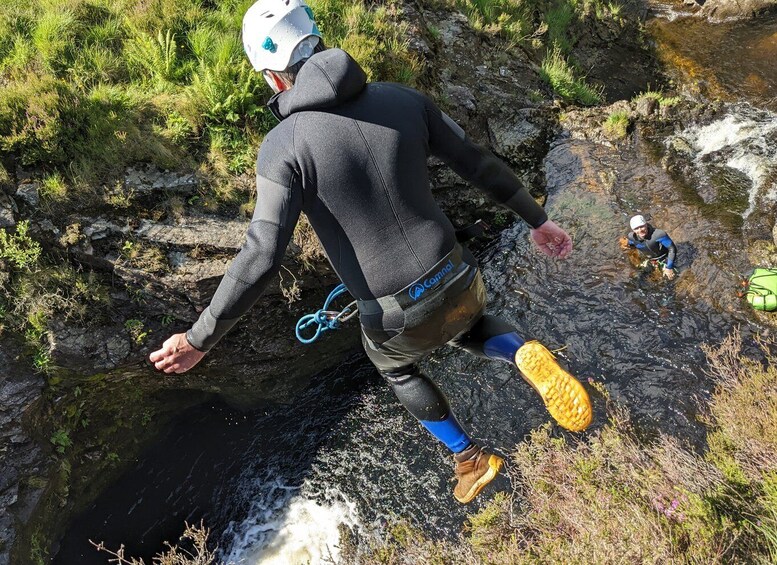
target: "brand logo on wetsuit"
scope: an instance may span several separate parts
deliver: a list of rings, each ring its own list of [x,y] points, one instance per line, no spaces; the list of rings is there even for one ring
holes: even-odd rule
[[[427,290],[432,289],[444,279],[446,275],[452,271],[454,267],[453,261],[449,260],[440,270],[432,276],[422,281],[411,286],[408,292],[411,299],[415,301],[419,299]]]

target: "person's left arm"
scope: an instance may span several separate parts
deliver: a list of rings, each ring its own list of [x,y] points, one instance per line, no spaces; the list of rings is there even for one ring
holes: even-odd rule
[[[572,250],[572,240],[566,232],[549,219],[543,208],[536,202],[509,167],[489,150],[475,143],[467,137],[462,128],[436,106],[429,98],[424,96],[424,100],[429,134],[429,145],[431,153],[444,161],[452,170],[488,195],[491,199],[516,213],[530,225],[532,239],[540,251],[552,257],[565,258]]]
[[[668,250],[667,258],[666,263],[666,268],[673,269],[676,255],[676,246],[672,240],[669,235],[664,232],[657,240],[662,246]]]
[[[667,233],[661,232],[657,240],[662,246],[668,250],[666,262],[662,273],[670,280],[675,277],[674,265],[676,254],[676,246]]]

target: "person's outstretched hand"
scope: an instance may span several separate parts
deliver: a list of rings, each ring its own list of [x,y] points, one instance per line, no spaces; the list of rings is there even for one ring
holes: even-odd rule
[[[568,234],[551,220],[548,220],[536,229],[531,229],[531,236],[535,244],[541,252],[551,257],[556,257],[562,259],[566,258],[572,250],[572,240]]]
[[[663,274],[667,279],[672,280],[675,278],[675,271],[671,268],[664,267],[663,270]]]
[[[172,336],[163,343],[162,348],[150,354],[149,359],[154,365],[156,369],[168,373],[182,373],[187,371],[193,367],[205,356],[204,352],[198,350],[189,344],[185,333],[180,333]]]

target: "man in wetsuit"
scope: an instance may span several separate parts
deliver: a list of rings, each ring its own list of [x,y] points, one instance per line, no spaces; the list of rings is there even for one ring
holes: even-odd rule
[[[536,341],[524,342],[512,326],[494,316],[484,314],[486,299],[483,281],[473,255],[456,241],[455,230],[432,197],[426,159],[433,154],[500,204],[520,215],[531,227],[531,238],[544,254],[564,259],[573,248],[570,237],[550,220],[509,168],[490,152],[470,141],[461,128],[424,95],[400,84],[366,83],[365,73],[345,51],[324,48],[309,8],[297,0],[259,0],[244,16],[243,39],[248,57],[276,93],[267,104],[281,122],[264,138],[257,160],[257,203],[244,246],[229,267],[210,304],[188,332],[172,336],[150,358],[158,370],[177,374],[192,368],[257,300],[268,281],[275,276],[301,211],[306,213],[335,271],[358,302],[364,347],[369,357],[411,414],[454,454],[458,481],[453,494],[462,504],[470,501],[497,474],[503,459],[478,447],[461,427],[440,389],[418,369],[418,361],[447,342],[478,355],[517,365],[528,382],[538,391],[553,417],[569,430],[582,431],[591,421],[591,403],[583,386],[556,363],[551,353]]]
[[[625,249],[630,247],[635,248],[648,257],[648,262],[661,267],[664,276],[671,280],[675,277],[674,265],[676,253],[676,246],[665,231],[655,228],[647,222],[643,215],[635,215],[630,220],[631,231],[626,238],[622,238],[621,246]]]

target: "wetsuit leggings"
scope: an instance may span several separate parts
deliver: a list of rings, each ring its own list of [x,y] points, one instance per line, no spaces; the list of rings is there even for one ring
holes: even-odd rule
[[[379,371],[391,386],[401,404],[434,436],[441,441],[454,453],[459,453],[465,449],[473,442],[458,422],[445,395],[431,379],[419,371],[418,364],[414,363],[401,368]],[[449,343],[481,357],[513,362],[515,354],[524,341],[512,327],[500,318],[489,315],[482,315],[476,322],[472,329]]]
[[[512,326],[499,317],[483,314],[486,301],[486,294],[481,275],[477,268],[465,266],[458,275],[431,297],[407,308],[397,308],[381,315],[381,320],[389,319],[397,329],[389,330],[384,327],[369,327],[370,318],[367,305],[359,304],[362,315],[362,338],[367,355],[392,388],[402,405],[433,435],[442,442],[454,453],[458,453],[470,446],[471,440],[458,422],[445,395],[427,376],[420,372],[417,362],[445,343],[464,349],[477,356],[513,363],[517,351],[525,342]]]

